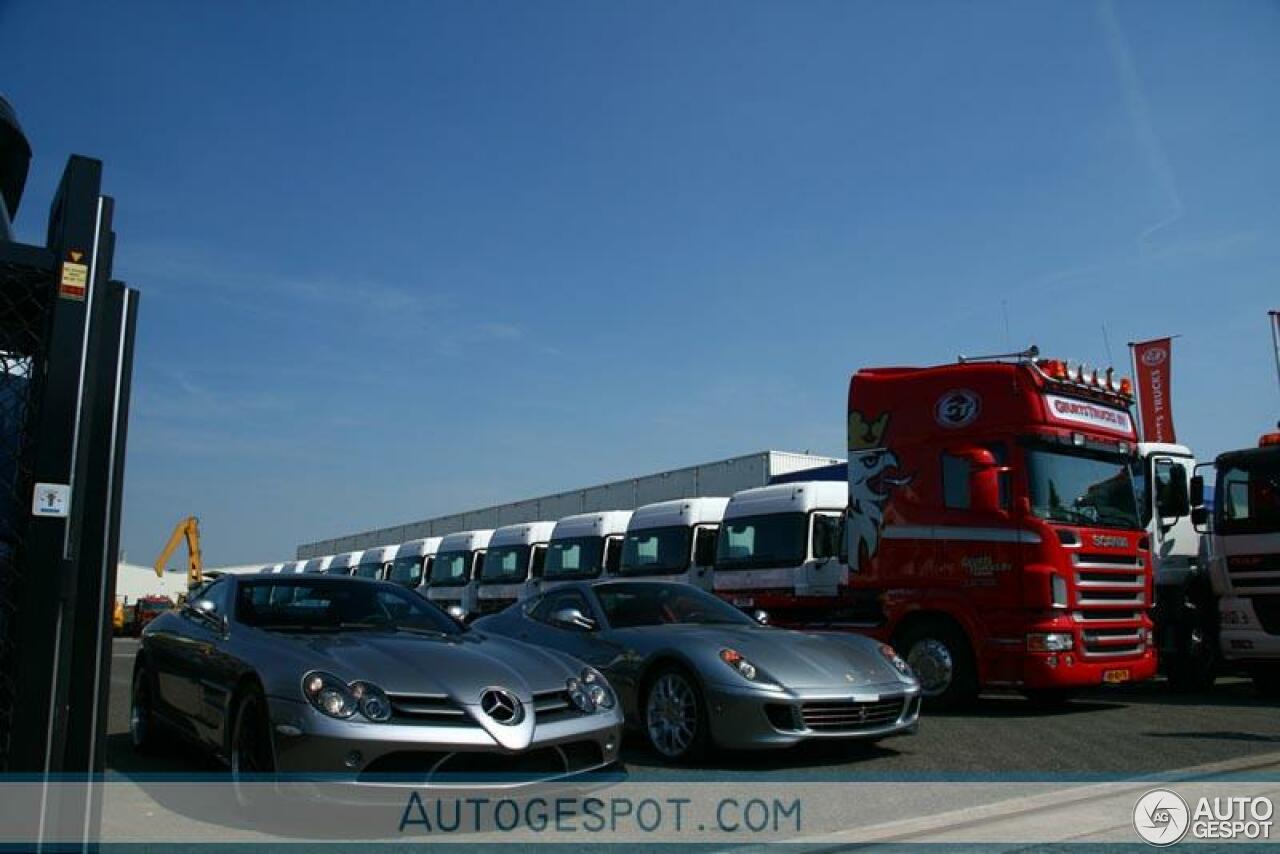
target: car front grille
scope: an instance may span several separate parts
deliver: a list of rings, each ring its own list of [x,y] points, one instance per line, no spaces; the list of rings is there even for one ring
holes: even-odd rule
[[[510,754],[474,751],[393,751],[372,761],[358,774],[358,781],[367,783],[408,781],[424,784],[460,784],[484,782],[505,783],[535,781],[588,770],[603,764],[603,753],[599,744],[592,740],[583,740]]]
[[[854,732],[879,728],[895,722],[902,716],[904,705],[902,698],[869,702],[843,701],[818,701],[802,703],[800,707],[800,720],[805,728],[815,731],[841,731]]]
[[[389,698],[392,709],[391,723],[417,725],[473,727],[479,726],[463,709],[445,694],[390,694]]]

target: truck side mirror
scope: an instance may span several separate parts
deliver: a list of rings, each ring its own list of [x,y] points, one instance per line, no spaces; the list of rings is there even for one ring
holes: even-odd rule
[[[1190,480],[1190,486],[1189,503],[1192,508],[1202,508],[1204,504],[1204,480],[1202,475],[1194,475]]]
[[[1186,468],[1182,465],[1165,460],[1157,460],[1155,476],[1157,513],[1163,518],[1177,518],[1188,515],[1190,509]]]
[[[1201,529],[1207,524],[1209,515],[1207,508],[1201,504],[1192,508],[1190,512],[1190,517],[1193,524],[1197,529]]]

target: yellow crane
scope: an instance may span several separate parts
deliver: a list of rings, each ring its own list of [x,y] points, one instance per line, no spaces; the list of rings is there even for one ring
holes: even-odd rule
[[[181,542],[185,538],[188,555],[188,590],[203,583],[203,567],[198,520],[196,516],[189,516],[179,522],[175,527],[169,539],[154,565],[157,576],[163,577],[168,560]]]

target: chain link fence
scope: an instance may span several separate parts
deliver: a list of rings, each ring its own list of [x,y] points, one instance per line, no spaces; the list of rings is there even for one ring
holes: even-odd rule
[[[44,373],[47,336],[54,289],[49,270],[19,265],[0,260],[0,773],[8,770],[17,687],[14,683],[18,656],[18,606],[22,593],[22,555],[34,485],[32,481],[32,456],[35,407]]]

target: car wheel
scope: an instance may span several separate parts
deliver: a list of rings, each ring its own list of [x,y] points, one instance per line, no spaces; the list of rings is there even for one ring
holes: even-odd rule
[[[903,654],[919,681],[925,702],[933,709],[955,709],[969,704],[977,697],[977,675],[972,653],[967,640],[960,630],[946,622],[932,621],[909,626],[895,639],[894,646]]]
[[[248,785],[261,775],[272,774],[275,768],[268,713],[265,697],[256,685],[245,690],[235,706],[229,751],[231,774],[237,802],[243,809],[252,810],[255,805],[252,786]]]
[[[708,721],[701,693],[694,678],[682,668],[668,667],[658,672],[648,684],[644,699],[644,730],[650,746],[665,759],[672,762],[683,762],[696,759],[705,753],[708,740]]]
[[[156,729],[150,676],[145,666],[139,662],[134,671],[129,718],[129,731],[131,743],[135,751],[142,753],[149,753],[154,751],[158,744],[159,736]]]

